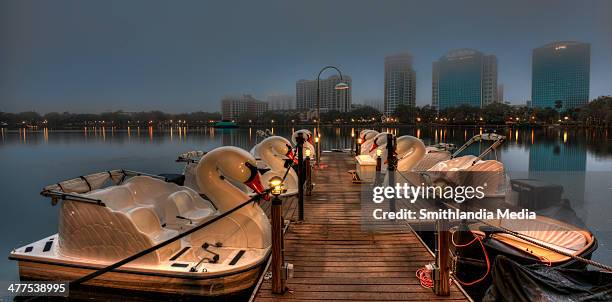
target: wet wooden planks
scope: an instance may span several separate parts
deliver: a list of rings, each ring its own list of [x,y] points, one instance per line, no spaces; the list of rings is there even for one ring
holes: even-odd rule
[[[291,224],[285,236],[285,260],[294,264],[294,277],[288,280],[289,291],[282,295],[271,294],[271,280],[264,280],[255,297],[255,301],[427,301],[467,301],[468,299],[453,284],[450,297],[440,297],[433,294],[431,290],[421,287],[415,275],[417,269],[432,261],[433,258],[412,232],[408,228],[400,229],[396,225],[382,226],[377,225],[376,231],[367,228],[368,221],[363,219],[360,193],[361,187],[352,183],[351,178],[347,171],[355,168],[352,159],[345,153],[324,153],[322,160],[328,167],[314,173],[315,188],[312,195],[305,198],[305,222]],[[297,202],[290,202],[284,207],[285,218],[297,216]]]

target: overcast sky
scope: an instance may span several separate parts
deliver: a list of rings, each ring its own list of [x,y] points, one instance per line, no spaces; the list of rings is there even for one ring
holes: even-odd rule
[[[221,96],[248,92],[261,100],[271,93],[295,94],[295,81],[304,78],[314,78],[321,67],[330,64],[338,66],[353,78],[353,102],[371,99],[383,99],[383,60],[385,55],[409,51],[415,58],[414,67],[417,73],[417,105],[429,104],[431,99],[431,63],[452,48],[473,48],[498,57],[499,80],[505,87],[505,99],[521,104],[531,96],[531,49],[555,40],[574,40],[591,43],[591,98],[612,93],[612,1],[458,1],[359,1],[355,0],[297,1],[48,1],[0,0],[0,111],[14,112],[32,110],[44,113],[51,111],[96,112],[111,110],[139,111],[156,109],[169,112],[218,111]]]

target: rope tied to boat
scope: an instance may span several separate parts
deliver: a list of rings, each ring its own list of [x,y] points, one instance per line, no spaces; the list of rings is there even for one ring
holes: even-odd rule
[[[471,286],[480,282],[484,281],[489,274],[491,270],[491,266],[489,257],[486,249],[482,240],[479,236],[474,235],[474,239],[469,242],[465,244],[458,244],[455,242],[454,233],[456,232],[451,232],[451,240],[452,244],[456,247],[467,247],[478,241],[481,247],[483,253],[485,257],[485,260],[487,267],[485,274],[481,277],[475,280],[469,282],[465,282],[459,279],[457,275],[453,274],[456,281],[462,285],[467,286]]]
[[[501,226],[497,226],[489,223],[483,220],[474,219],[488,226],[496,229],[502,232],[516,237],[536,246],[552,251],[559,254],[573,259],[602,269],[607,271],[612,272],[612,267],[608,265],[599,262],[566,252],[556,248],[544,244],[532,239],[528,236],[506,228]],[[446,205],[451,208],[461,211],[458,207],[444,203]],[[553,265],[550,260],[545,258],[545,259],[540,258],[540,260],[546,260],[549,266]]]

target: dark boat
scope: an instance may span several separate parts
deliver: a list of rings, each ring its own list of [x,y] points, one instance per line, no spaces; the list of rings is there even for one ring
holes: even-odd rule
[[[492,284],[485,293],[482,301],[547,301],[612,301],[612,273],[597,271],[549,267],[545,265],[536,265],[524,266],[504,256],[498,256],[495,261],[492,272]]]
[[[213,127],[216,128],[238,128],[238,124],[233,121],[227,120],[224,120],[214,123]]]
[[[576,259],[576,257],[590,259],[597,246],[597,240],[590,231],[550,218],[539,216],[534,220],[507,220],[470,223],[457,226],[453,235],[453,243],[457,257],[455,265],[456,276],[459,281],[472,297],[483,297],[485,290],[493,283],[492,274],[494,262],[501,257],[509,259],[521,265],[543,265],[549,267],[578,269],[583,270],[587,267],[585,262]],[[508,229],[512,232],[504,232]]]

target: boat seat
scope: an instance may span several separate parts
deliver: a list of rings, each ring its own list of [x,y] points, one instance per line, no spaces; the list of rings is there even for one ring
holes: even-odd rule
[[[129,189],[121,186],[115,186],[106,188],[89,192],[88,194],[83,194],[88,197],[101,200],[110,208],[116,211],[126,212],[135,207],[137,207],[132,194]]]
[[[179,191],[171,194],[168,198],[171,202],[176,207],[177,215],[190,219],[196,223],[201,221],[213,214],[215,211],[211,204],[203,203],[201,197],[197,196],[193,196],[186,191]],[[168,220],[171,220],[171,217],[168,217]],[[176,215],[172,216],[176,218]]]
[[[178,234],[177,231],[164,228],[161,227],[159,218],[156,214],[151,208],[147,207],[139,207],[133,209],[129,211],[129,215],[134,224],[136,225],[137,229],[146,235],[156,244],[168,239]]]

